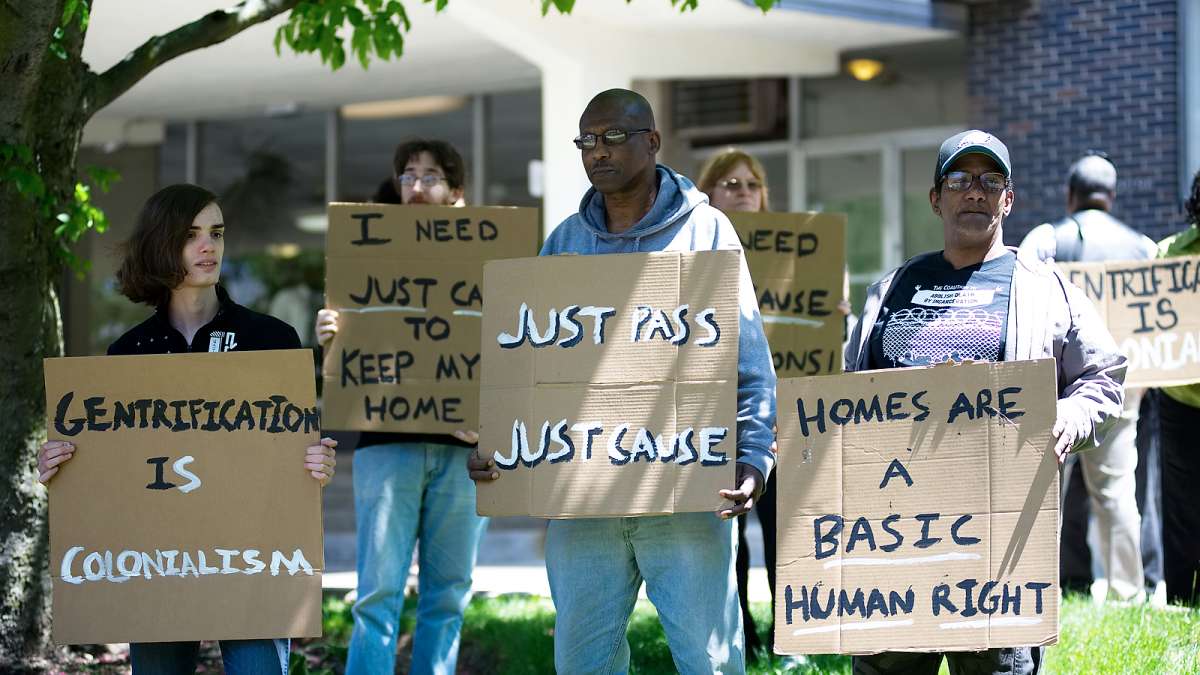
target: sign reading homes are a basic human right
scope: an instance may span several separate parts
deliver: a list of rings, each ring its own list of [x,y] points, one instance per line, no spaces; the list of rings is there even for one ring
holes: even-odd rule
[[[1179,385],[1200,382],[1200,255],[1165,259],[1117,262],[1060,264],[1070,281],[1084,291],[1102,315],[1121,352],[1129,361],[1124,385],[1138,387]]]
[[[480,449],[496,462],[498,480],[477,485],[478,512],[483,515],[528,515],[553,518],[638,515],[717,510],[723,503],[717,492],[733,483],[736,448],[740,251],[686,252],[585,256],[567,255],[488,262],[484,270],[485,312],[483,326]]]
[[[1058,466],[1051,432],[1056,410],[1055,362],[1048,360],[944,365],[781,380],[778,389],[779,461],[777,471],[779,531],[775,593],[775,646],[779,653],[873,653],[883,651],[964,651],[1055,643],[1058,633]]]

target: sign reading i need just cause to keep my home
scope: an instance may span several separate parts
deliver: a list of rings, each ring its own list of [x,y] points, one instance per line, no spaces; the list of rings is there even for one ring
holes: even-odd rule
[[[539,234],[538,209],[506,207],[469,207],[335,203],[328,206],[326,306],[339,311],[338,331],[324,356],[324,418],[327,428],[448,434],[461,429],[476,429],[478,419],[482,301],[482,265],[487,260],[528,256],[537,253]]]
[[[844,296],[846,216],[842,214],[809,212],[803,213],[735,212],[729,214],[741,241],[754,285],[777,376],[781,378],[842,373],[845,317],[837,308]]]
[[[484,318],[480,446],[495,461],[499,479],[477,487],[478,511],[483,515],[530,515],[552,518],[637,515],[716,510],[723,502],[717,492],[732,483],[736,451],[737,377],[741,256],[737,250],[585,256],[568,255],[489,262],[484,269],[484,285],[488,300]]]
[[[778,389],[779,463],[777,483],[780,519],[775,611],[775,645],[781,653],[870,653],[884,651],[958,651],[1055,643],[1058,632],[1058,468],[1051,431],[1056,409],[1055,365],[1052,359],[1003,363],[974,363],[781,380]]]
[[[1129,359],[1125,385],[1138,387],[1179,385],[1200,382],[1200,255],[1166,259],[1100,263],[1081,263],[1059,264],[1067,277],[1093,301],[1103,317],[1120,350]]]
[[[62,644],[299,637],[321,635],[322,522],[319,485],[302,466],[306,448],[320,438],[311,356],[307,349],[201,354],[45,359],[48,439],[73,442],[77,450],[48,485],[55,642]]]

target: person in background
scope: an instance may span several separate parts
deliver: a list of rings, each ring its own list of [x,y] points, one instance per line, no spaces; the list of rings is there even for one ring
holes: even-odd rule
[[[1138,511],[1135,473],[1138,462],[1136,435],[1139,408],[1144,390],[1126,388],[1124,411],[1102,444],[1093,450],[1069,457],[1063,468],[1062,496],[1064,514],[1068,511],[1066,499],[1075,462],[1080,464],[1093,515],[1097,525],[1097,558],[1104,575],[1093,582],[1092,593],[1097,600],[1110,599],[1124,601],[1145,599],[1145,589],[1141,547],[1141,518]],[[1155,257],[1157,248],[1153,241],[1110,215],[1116,198],[1117,174],[1115,167],[1103,154],[1089,154],[1072,163],[1067,176],[1067,215],[1054,223],[1045,223],[1033,229],[1021,243],[1020,250],[1051,262],[1097,262],[1119,260],[1143,260]],[[1064,536],[1061,543],[1064,559],[1073,558],[1070,546],[1086,547],[1086,542]]]
[[[713,495],[733,503],[717,511],[623,518],[587,518],[550,520],[544,556],[556,614],[554,641],[556,671],[560,673],[623,673],[629,671],[630,651],[626,631],[642,582],[659,615],[677,671],[684,673],[745,673],[745,659],[735,572],[736,538],[731,519],[751,510],[774,466],[775,375],[744,258],[740,265],[736,451],[734,485]],[[662,142],[648,100],[631,90],[611,89],[594,96],[582,113],[575,143],[592,186],[582,197],[579,212],[566,218],[547,238],[540,255],[600,255],[655,251],[740,250],[740,241],[727,217],[714,208],[690,180],[655,161]],[[484,449],[467,462],[472,480],[498,480],[493,449]]]
[[[453,435],[380,432],[362,432],[352,461],[357,542],[358,595],[352,609],[353,625],[346,672],[350,675],[393,673],[406,585],[414,547],[419,541],[419,561],[417,618],[410,671],[414,673],[455,673],[463,614],[468,603],[479,543],[488,521],[476,513],[476,487],[466,474],[466,459],[477,438],[476,432],[460,431]],[[465,174],[464,161],[456,149],[445,141],[417,139],[400,144],[395,151],[393,185],[403,204],[462,205]],[[320,345],[326,348],[338,331],[338,311],[323,308],[317,315],[315,331]]]
[[[156,308],[152,316],[117,339],[108,349],[109,356],[126,355],[297,349],[302,346],[295,330],[283,321],[250,310],[234,302],[218,283],[224,250],[225,222],[214,193],[195,185],[179,184],[165,187],[149,198],[140,211],[134,235],[123,245],[123,260],[117,275],[121,294],[134,301]],[[223,665],[229,675],[287,674],[289,639],[220,640]],[[171,675],[196,672],[199,641],[130,644],[130,660],[134,675]],[[326,438],[307,448],[302,467],[324,487],[335,473],[335,441]],[[70,470],[66,463],[79,448],[67,441],[49,440],[39,449],[39,481],[46,484],[61,470]]]
[[[741,211],[764,212],[769,210],[768,185],[764,167],[755,157],[734,148],[729,148],[712,156],[704,163],[696,186],[707,195],[711,205],[728,214]],[[745,653],[751,658],[765,647],[749,609],[748,582],[750,562],[749,544],[746,536],[747,514],[737,518],[738,546],[736,566],[737,582],[745,641]],[[774,598],[775,576],[776,520],[775,478],[772,474],[754,509],[761,525],[764,557],[771,597]],[[773,648],[773,631],[768,630],[766,650],[769,654]]]
[[[1173,602],[1194,605],[1200,603],[1200,489],[1200,451],[1197,447],[1195,423],[1200,417],[1200,383],[1158,389],[1158,418],[1161,461],[1163,569],[1168,599]],[[1200,255],[1200,172],[1196,173],[1192,182],[1190,194],[1185,206],[1189,227],[1159,243],[1159,258]]]
[[[969,130],[946,139],[940,147],[929,197],[932,212],[941,219],[945,249],[915,256],[869,288],[862,315],[845,353],[845,371],[924,366],[951,360],[1003,362],[1056,357],[1057,415],[1051,431],[1060,465],[1068,453],[1094,446],[1121,413],[1126,362],[1090,301],[1051,266],[1027,253],[1019,254],[1003,245],[1003,224],[1016,202],[1009,151],[998,138],[982,130]],[[945,653],[951,675],[1030,675],[1041,671],[1043,647],[1015,647]],[[885,652],[853,657],[855,675],[915,674],[937,675],[943,653]],[[918,292],[935,286],[944,292],[930,295]],[[976,489],[987,490],[987,480],[972,483]]]

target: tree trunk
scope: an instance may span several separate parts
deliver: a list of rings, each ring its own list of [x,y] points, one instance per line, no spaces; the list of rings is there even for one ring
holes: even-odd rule
[[[13,180],[0,181],[0,321],[0,672],[38,672],[50,665],[50,578],[45,489],[36,482],[36,452],[44,438],[45,400],[42,359],[62,355],[62,331],[55,284],[61,270],[54,233],[56,209],[46,216],[40,202],[18,192]],[[80,59],[83,37],[77,17],[62,40],[67,59],[56,57],[47,47],[61,19],[65,0],[0,0],[0,111],[0,143],[31,148],[38,172],[49,194],[63,198],[72,195],[77,147],[89,112],[82,109],[82,90],[91,75]]]

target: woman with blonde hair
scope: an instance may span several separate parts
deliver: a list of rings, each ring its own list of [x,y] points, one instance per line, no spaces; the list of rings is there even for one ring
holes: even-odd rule
[[[754,157],[738,149],[729,148],[714,155],[704,163],[697,186],[708,195],[710,204],[728,214],[739,211],[764,212],[769,210],[766,174],[762,164]],[[748,516],[743,515],[738,517],[738,536],[739,544],[736,565],[737,578],[743,622],[745,652],[749,658],[764,648],[749,610],[748,595],[749,550],[745,532]],[[773,598],[775,581],[776,518],[775,479],[772,474],[755,508],[762,526],[764,552],[769,585]],[[773,640],[768,639],[767,652],[772,652]]]
[[[765,170],[756,158],[738,149],[729,148],[714,155],[706,161],[701,171],[697,187],[708,196],[711,205],[727,213],[738,211],[769,211],[768,189]]]

